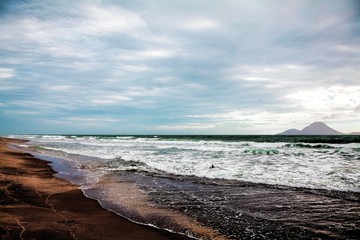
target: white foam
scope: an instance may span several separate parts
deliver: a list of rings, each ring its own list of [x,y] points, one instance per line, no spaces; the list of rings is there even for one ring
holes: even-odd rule
[[[288,146],[288,143],[225,142],[219,141],[162,140],[157,138],[145,138],[123,137],[108,138],[88,137],[70,137],[47,135],[49,136],[25,136],[34,145],[40,145],[53,150],[60,150],[66,153],[81,155],[92,159],[85,162],[81,162],[83,158],[75,159],[75,167],[82,167],[86,164],[94,166],[91,171],[113,171],[134,169],[150,171],[162,171],[170,174],[185,175],[193,175],[201,177],[232,179],[272,184],[318,188],[360,191],[360,152],[353,150],[360,147],[358,143],[344,144],[326,144],[334,148],[324,148],[324,149]],[[128,165],[120,163],[112,167],[106,163],[120,158],[124,161],[132,161],[142,164]],[[317,144],[307,144],[312,147]]]

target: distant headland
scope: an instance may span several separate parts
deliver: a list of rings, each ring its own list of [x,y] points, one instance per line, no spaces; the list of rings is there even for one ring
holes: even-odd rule
[[[345,133],[340,132],[326,125],[325,123],[321,122],[315,122],[307,126],[301,130],[295,129],[289,129],[281,133],[277,134],[278,135],[345,135]],[[360,135],[360,132],[351,132],[353,133],[349,133],[349,135]]]

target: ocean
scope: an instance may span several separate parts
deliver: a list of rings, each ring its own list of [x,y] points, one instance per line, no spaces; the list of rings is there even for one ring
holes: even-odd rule
[[[207,239],[215,239],[215,233],[200,233],[188,226],[179,223],[182,215],[189,217],[191,224],[207,227],[229,238],[240,239],[269,239],[273,237],[285,236],[281,232],[285,228],[275,224],[283,223],[285,216],[293,214],[297,219],[301,213],[302,218],[314,223],[311,227],[318,230],[319,226],[311,214],[305,212],[313,203],[340,200],[353,210],[347,213],[343,208],[328,209],[347,216],[348,220],[339,223],[350,228],[349,221],[358,229],[360,223],[352,221],[359,218],[360,172],[360,136],[341,135],[337,136],[227,136],[172,136],[76,135],[17,135],[12,137],[29,140],[20,146],[31,151],[40,158],[51,161],[59,176],[80,185],[85,195],[96,199],[105,207],[133,221],[179,232],[199,238]],[[293,239],[312,236],[313,232],[304,228],[299,219],[287,230],[287,234],[294,234]],[[336,233],[347,228],[343,226],[331,230]],[[299,204],[304,210],[288,210]],[[260,223],[265,221],[261,228],[255,227],[255,222]],[[279,207],[284,210],[272,212]],[[252,228],[245,227],[248,222]],[[219,216],[223,216],[223,220],[219,221]]]

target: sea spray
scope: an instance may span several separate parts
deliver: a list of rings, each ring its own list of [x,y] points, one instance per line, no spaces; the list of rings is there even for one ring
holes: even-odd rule
[[[360,191],[360,167],[359,136],[306,136],[302,137],[276,136],[125,136],[81,136],[41,135],[30,135],[26,136],[15,136],[31,140],[26,145],[40,151],[45,149],[53,151],[54,156],[61,153],[76,156],[70,159],[76,168],[94,171],[138,171],[169,174],[234,180],[311,188],[333,189],[347,191]]]

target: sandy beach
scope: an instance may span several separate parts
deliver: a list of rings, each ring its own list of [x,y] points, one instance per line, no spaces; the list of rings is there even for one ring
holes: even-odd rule
[[[359,231],[359,203],[360,195],[358,191],[345,191],[276,185],[227,179],[206,178],[195,176],[175,175],[162,172],[141,171],[142,165],[134,161],[127,162],[120,159],[92,159],[83,155],[67,154],[41,149],[42,145],[49,146],[53,142],[39,142],[0,138],[0,178],[1,184],[0,239],[189,239],[186,235],[208,240],[239,239],[358,239]],[[99,140],[79,138],[83,148],[88,143],[97,144]],[[34,151],[30,154],[17,148],[16,145],[27,146]],[[103,155],[106,140],[113,144],[114,139],[102,140],[99,149]],[[112,147],[123,150],[127,146],[119,145],[123,140],[116,140],[117,144]],[[63,161],[68,161],[73,168],[66,169]],[[74,138],[61,137],[64,142],[74,141]],[[160,229],[168,229],[185,235],[174,234]],[[119,170],[122,162],[126,170]],[[126,219],[145,224],[139,225]],[[164,142],[155,142],[157,147]],[[323,148],[330,146],[322,144]],[[347,153],[353,153],[351,148]],[[138,140],[135,145],[139,147]],[[159,227],[154,228],[146,225]]]
[[[184,236],[134,223],[102,208],[96,201],[85,197],[77,186],[54,176],[54,171],[49,167],[48,162],[34,158],[33,156],[8,147],[9,143],[20,143],[20,140],[0,138],[0,145],[0,223],[0,239],[7,239],[189,239]]]

